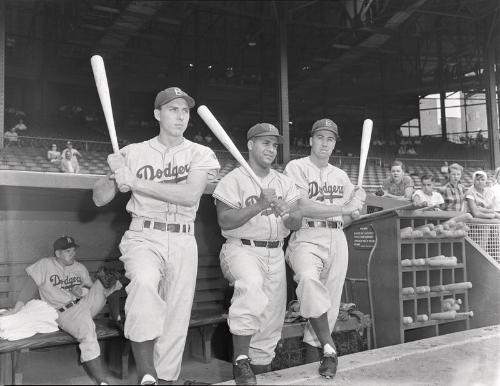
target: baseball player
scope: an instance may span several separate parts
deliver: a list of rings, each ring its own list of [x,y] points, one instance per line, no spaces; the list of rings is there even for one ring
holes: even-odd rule
[[[213,194],[216,204],[219,224],[222,230],[222,235],[227,239],[220,252],[220,261],[223,274],[234,288],[234,292],[228,314],[228,324],[233,340],[233,373],[236,384],[256,384],[255,374],[270,371],[275,348],[280,338],[285,315],[286,301],[286,280],[283,247],[283,240],[289,233],[289,229],[297,229],[300,225],[300,213],[294,209],[300,196],[292,180],[270,168],[276,156],[281,137],[276,127],[267,123],[259,123],[250,128],[247,133],[247,145],[249,152],[249,164],[264,186],[262,192],[243,167],[236,168],[220,180]]]
[[[190,117],[190,110],[195,104],[194,99],[177,87],[171,87],[157,93],[154,105],[154,116],[159,123],[160,132],[158,136],[141,143],[131,144],[121,149],[120,154],[107,156],[112,173],[99,181],[94,188],[94,201],[98,207],[111,201],[118,191],[131,191],[131,197],[126,207],[132,218],[129,230],[125,232],[120,244],[121,255],[130,284],[125,288],[128,295],[125,306],[125,335],[131,342],[141,384],[154,384],[160,379],[172,382],[178,378],[189,324],[196,281],[198,256],[194,230],[194,223],[200,199],[209,180],[214,179],[220,166],[213,151],[207,147],[192,142],[183,137]]]
[[[26,302],[34,298],[38,292],[41,299],[58,311],[58,326],[77,339],[81,353],[81,360],[92,376],[101,384],[108,384],[100,361],[100,351],[93,319],[103,308],[107,297],[113,319],[119,321],[119,290],[123,286],[116,280],[105,283],[100,280],[92,282],[87,268],[76,260],[76,250],[78,246],[73,238],[68,236],[64,236],[53,242],[54,256],[41,259],[26,268],[28,276],[23,286],[13,310],[3,314],[4,315],[17,313]]]
[[[348,249],[343,227],[350,217],[358,217],[366,196],[362,189],[356,190],[345,172],[329,163],[329,158],[339,137],[337,125],[331,119],[322,119],[315,122],[312,127],[310,141],[311,150],[310,156],[290,161],[284,171],[295,183],[301,194],[300,209],[303,216],[301,228],[292,234],[286,253],[287,262],[294,272],[294,279],[298,284],[296,292],[300,305],[300,316],[310,319],[305,329],[304,340],[306,344],[308,362],[318,359],[320,352],[317,348],[321,348],[322,354],[319,371],[322,376],[332,377],[336,374],[337,362],[337,354],[331,335],[338,315],[342,290],[348,263]]]

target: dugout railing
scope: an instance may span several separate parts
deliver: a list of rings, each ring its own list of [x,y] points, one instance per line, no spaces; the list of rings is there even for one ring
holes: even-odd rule
[[[500,263],[500,221],[498,220],[474,219],[466,224],[469,226],[468,237],[484,250],[489,255],[498,263]]]

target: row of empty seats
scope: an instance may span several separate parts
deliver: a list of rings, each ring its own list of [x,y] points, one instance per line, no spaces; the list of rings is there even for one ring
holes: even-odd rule
[[[0,169],[13,170],[23,170],[49,172],[59,172],[59,167],[47,160],[46,154],[43,150],[22,148],[5,148],[0,153]],[[106,159],[107,153],[93,151],[93,152],[84,153],[82,159],[80,159],[80,174],[93,174],[102,175],[107,174],[109,170]],[[416,186],[420,186],[420,177],[425,174],[430,174],[435,178],[438,185],[446,182],[447,176],[441,173],[439,164],[435,166],[409,166],[406,171],[414,180]],[[379,187],[390,174],[389,169],[379,166],[367,164],[363,184],[363,186]],[[238,166],[237,161],[227,152],[218,151],[217,154],[221,167],[218,177],[219,179]],[[356,184],[359,171],[359,167],[356,163],[348,164],[344,163],[341,168],[348,174],[352,182]],[[478,169],[471,168],[465,168],[462,177],[462,182],[466,185],[472,185],[472,173]],[[280,164],[276,164],[272,167],[282,173],[284,166]],[[488,173],[492,178],[493,172],[488,170]]]

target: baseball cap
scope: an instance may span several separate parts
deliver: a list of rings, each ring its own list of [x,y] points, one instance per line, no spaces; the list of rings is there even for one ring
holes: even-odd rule
[[[55,241],[53,245],[54,249],[54,251],[68,249],[72,247],[78,248],[80,246],[75,243],[75,239],[69,236],[62,236]]]
[[[161,91],[157,95],[155,99],[154,108],[159,109],[163,105],[175,99],[179,98],[183,98],[187,103],[189,108],[194,107],[195,103],[194,99],[186,93],[177,87],[170,87],[166,89]]]
[[[68,140],[66,144],[68,145],[72,145],[72,141],[70,141]]]
[[[247,135],[247,140],[249,140],[254,137],[265,136],[273,136],[277,137],[279,143],[282,143],[282,137],[279,133],[278,129],[273,125],[269,123],[257,123],[248,130]]]
[[[311,130],[311,137],[316,131],[323,130],[327,130],[335,134],[337,140],[338,138],[339,140],[339,134],[337,125],[330,119],[324,118],[314,122],[314,123]]]

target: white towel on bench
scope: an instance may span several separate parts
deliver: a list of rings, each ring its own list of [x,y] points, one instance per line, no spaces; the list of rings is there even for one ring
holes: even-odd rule
[[[30,337],[38,333],[45,333],[58,331],[58,327],[57,320],[58,316],[57,311],[46,303],[40,300],[31,300],[20,310],[16,314],[4,316],[0,316],[0,338],[5,339],[10,341],[22,339]]]

